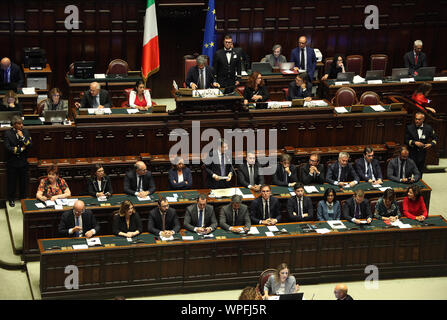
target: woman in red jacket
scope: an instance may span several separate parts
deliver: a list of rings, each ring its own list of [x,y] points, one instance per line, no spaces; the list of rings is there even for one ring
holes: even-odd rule
[[[408,218],[420,221],[424,221],[428,214],[423,197],[421,195],[419,186],[413,185],[407,188],[407,195],[404,199],[403,204],[403,214]]]
[[[436,113],[436,109],[429,107],[429,102],[430,104],[431,100],[427,99],[427,97],[432,89],[432,85],[430,83],[424,82],[416,89],[412,96],[412,100],[414,100],[417,107],[426,112],[427,110],[433,112],[431,113]]]

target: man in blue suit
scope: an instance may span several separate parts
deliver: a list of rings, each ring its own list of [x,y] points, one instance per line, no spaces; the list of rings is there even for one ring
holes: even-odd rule
[[[316,67],[316,62],[317,62],[315,53],[313,49],[307,46],[307,40],[305,36],[301,36],[298,41],[298,47],[292,50],[291,54],[290,61],[295,63],[295,70],[305,70],[311,82],[314,78],[314,74]]]

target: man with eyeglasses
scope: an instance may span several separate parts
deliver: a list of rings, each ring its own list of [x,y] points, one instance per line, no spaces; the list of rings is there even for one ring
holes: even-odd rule
[[[99,83],[95,81],[90,84],[89,90],[84,92],[84,94],[81,99],[81,102],[75,102],[75,108],[97,108],[99,109],[104,108],[110,108],[113,104],[110,95],[108,91],[104,89],[102,89]]]
[[[124,179],[124,192],[129,195],[133,195],[138,197],[143,198],[151,194],[155,191],[155,183],[152,175],[150,171],[148,171],[145,163],[141,161],[137,161],[132,169],[127,172]]]
[[[322,184],[325,182],[324,165],[320,163],[320,158],[318,154],[315,153],[310,155],[309,162],[300,168],[300,176],[304,185],[318,184]]]
[[[294,48],[291,53],[290,61],[295,63],[295,69],[296,71],[300,70],[302,72],[306,72],[311,82],[314,78],[314,71],[315,73],[317,59],[315,54],[314,49],[307,46],[307,38],[304,36],[300,36],[298,42],[298,47]]]
[[[65,211],[62,215],[58,230],[61,235],[65,237],[85,237],[90,238],[98,233],[100,229],[99,225],[96,221],[95,217],[90,210],[85,210],[85,205],[83,201],[78,200],[74,203],[73,210]]]
[[[280,211],[280,205],[279,200],[271,195],[271,189],[269,185],[263,185],[261,188],[261,196],[253,201],[250,207],[250,216],[252,223],[258,225],[258,224],[269,225],[271,226],[277,224],[280,220],[281,216]]]

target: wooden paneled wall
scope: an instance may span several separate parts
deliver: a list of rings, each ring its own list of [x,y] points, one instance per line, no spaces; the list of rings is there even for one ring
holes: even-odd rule
[[[324,57],[332,56],[336,53],[364,55],[364,69],[369,69],[369,55],[376,53],[387,53],[390,58],[389,68],[403,66],[402,55],[411,49],[414,39],[422,39],[429,64],[446,70],[446,61],[443,54],[446,50],[447,20],[447,0],[431,1],[413,0],[409,1],[383,0],[367,2],[351,0],[336,1],[324,0],[309,0],[303,1],[281,0],[276,1],[266,0],[216,0],[218,47],[222,43],[223,35],[229,32],[234,38],[235,42],[245,50],[253,61],[257,61],[270,51],[273,44],[278,43],[283,44],[283,51],[287,57],[296,45],[298,36],[302,34],[306,35],[311,46],[320,49]],[[39,46],[46,49],[48,60],[54,72],[55,85],[62,88],[66,96],[65,73],[70,63],[77,60],[97,60],[98,73],[104,73],[110,60],[121,58],[128,61],[131,70],[139,70],[141,66],[141,52],[146,0],[121,0],[85,1],[78,0],[44,1],[15,0],[3,2],[0,14],[0,39],[1,55],[11,57],[16,63],[23,63],[23,47]],[[201,51],[207,1],[156,0],[160,46],[160,72],[153,76],[149,83],[155,97],[168,97],[172,80],[182,81],[182,55]],[[378,30],[367,30],[364,26],[365,14],[364,9],[367,4],[378,5],[380,17]],[[80,30],[65,30],[64,19],[69,15],[63,12],[67,5],[76,5],[80,10]]]

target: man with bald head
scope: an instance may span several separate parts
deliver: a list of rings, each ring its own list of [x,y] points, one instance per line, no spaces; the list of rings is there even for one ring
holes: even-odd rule
[[[85,91],[83,97],[82,95],[81,103],[75,102],[76,108],[108,108],[112,107],[112,102],[109,94],[107,90],[101,89],[99,82],[92,82],[88,91]]]
[[[20,67],[16,64],[11,62],[10,58],[4,57],[0,62],[1,69],[0,72],[0,81],[2,88],[6,88],[13,89],[20,88],[24,87],[24,76],[22,71]]]
[[[150,171],[148,171],[145,163],[141,161],[137,161],[132,169],[127,172],[124,179],[124,192],[129,195],[137,196],[143,198],[151,194],[155,191],[155,185],[153,177]]]
[[[314,71],[315,73],[317,59],[315,54],[314,49],[307,46],[307,38],[304,36],[300,36],[298,40],[298,47],[294,48],[291,53],[290,61],[295,63],[295,69],[296,71],[300,70],[304,70],[307,74],[311,83],[314,78]]]
[[[100,229],[100,227],[91,211],[92,210],[85,210],[85,205],[83,201],[78,200],[74,203],[73,210],[65,211],[62,215],[60,223],[58,229],[60,234],[65,237],[85,237],[90,238],[98,233]]]
[[[337,284],[334,290],[334,294],[338,301],[339,300],[353,300],[353,298],[349,295],[347,294],[348,290],[347,286],[343,284]]]

